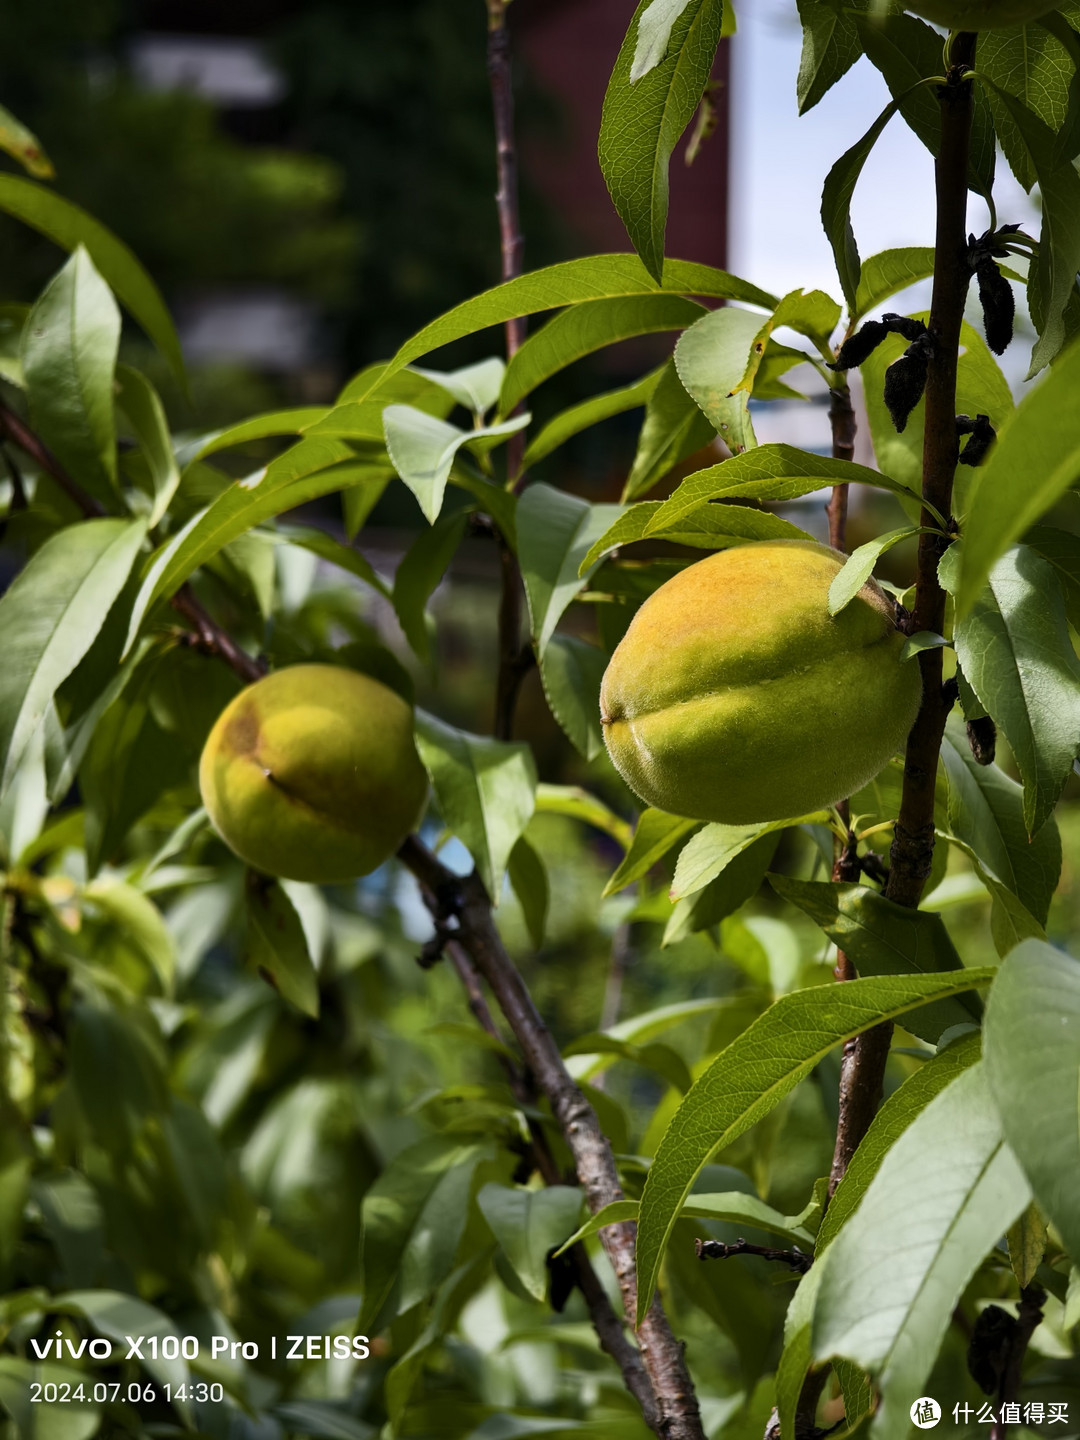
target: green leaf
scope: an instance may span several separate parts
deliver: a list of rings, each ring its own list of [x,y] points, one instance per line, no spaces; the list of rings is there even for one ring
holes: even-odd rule
[[[995,765],[983,766],[975,762],[962,726],[951,722],[946,729],[940,754],[948,780],[948,820],[950,833],[965,845],[981,865],[1014,894],[1040,926],[1046,923],[1050,902],[1060,878],[1062,859],[1061,839],[1052,816],[1030,840],[1024,821],[1022,788]],[[1002,903],[995,899],[995,910]]]
[[[662,287],[634,254],[608,254],[562,262],[508,281],[464,302],[437,318],[403,345],[386,368],[368,379],[363,393],[349,397],[358,400],[382,390],[400,369],[420,356],[463,337],[519,317],[606,297],[648,295],[663,289],[669,293],[738,300],[773,310],[778,300],[753,285],[712,266],[667,259]]]
[[[343,544],[325,531],[312,526],[279,524],[269,537],[272,540],[296,546],[318,556],[364,581],[386,599],[392,598],[389,588],[366,558],[352,546]],[[262,531],[257,537],[262,540]]]
[[[191,1378],[186,1360],[181,1357],[170,1359],[160,1358],[161,1340],[168,1336],[180,1338],[180,1334],[171,1318],[160,1309],[128,1294],[104,1289],[66,1292],[50,1299],[50,1307],[61,1314],[81,1314],[96,1332],[126,1347],[129,1336],[157,1337],[159,1342],[152,1354],[149,1346],[144,1345],[144,1354],[141,1363],[146,1372],[161,1384],[170,1384],[174,1389],[189,1383]],[[85,1381],[85,1373],[79,1377]]]
[[[248,445],[267,438],[301,434],[306,429],[333,413],[327,406],[304,406],[261,414],[227,428],[201,436],[181,447],[179,452],[182,468],[186,469],[213,454],[226,449]],[[382,433],[376,428],[375,435]]]
[[[663,32],[647,27],[639,57],[639,29],[655,0],[640,0],[618,55],[605,95],[598,147],[600,166],[616,209],[648,271],[659,280],[664,268],[664,239],[668,207],[668,163],[677,142],[696,111],[709,76],[720,39],[724,8],[723,0],[687,0],[668,30],[663,59],[646,70],[647,58]],[[667,14],[666,4],[657,14]]]
[[[72,671],[89,650],[125,582],[146,533],[145,521],[94,519],[63,529],[44,543],[0,600],[0,673],[4,678],[0,693],[0,794],[7,788],[59,685]]]
[[[611,551],[639,540],[664,539],[695,548],[715,550],[766,539],[811,539],[807,532],[771,512],[734,504],[705,504],[673,521],[670,526],[653,532],[648,529],[663,501],[643,501],[628,508],[591,547],[580,566],[582,575]]]
[[[157,287],[125,244],[78,206],[44,187],[11,175],[0,175],[0,209],[38,230],[70,253],[81,245],[85,247],[97,271],[121,302],[140,324],[168,362],[178,378],[184,380],[183,359],[174,326]]]
[[[603,651],[575,636],[553,634],[539,661],[540,677],[549,708],[570,741],[587,762],[594,759],[604,751],[598,693],[609,658]]]
[[[532,755],[526,744],[509,743],[467,734],[418,709],[416,713],[416,737],[419,754],[429,774],[444,822],[469,850],[493,904],[499,904],[502,882],[511,854],[535,808],[536,774]]]
[[[669,1046],[661,1044],[637,1045],[607,1033],[591,1032],[579,1037],[565,1048],[564,1055],[568,1058],[578,1055],[612,1055],[652,1071],[683,1095],[692,1087],[692,1078],[685,1060]]]
[[[911,1396],[921,1394],[958,1300],[976,1268],[1029,1201],[1029,1186],[1002,1134],[1001,1123],[981,1065],[974,1065],[958,1076],[905,1130],[884,1158],[859,1207],[825,1253],[814,1309],[813,1352],[818,1360],[842,1355],[876,1377],[880,1394],[873,1432],[877,1440],[900,1440],[909,1433]]]
[[[685,389],[678,375],[674,360],[670,360],[661,371],[655,387],[648,400],[636,452],[622,495],[624,502],[647,492],[674,466],[715,440],[715,428]]]
[[[1001,966],[988,1001],[985,1028],[985,1067],[1007,1140],[1015,1152],[1042,1209],[1058,1229],[1075,1263],[1080,1259],[1080,1215],[1076,1202],[1080,1173],[1080,966],[1073,958],[1037,940],[1028,940],[1014,949]]]
[[[753,1195],[733,1191],[713,1194],[694,1192],[686,1201],[680,1213],[680,1218],[707,1219],[740,1225],[749,1225],[767,1232],[789,1243],[809,1248],[813,1246],[814,1236],[800,1223],[804,1216],[786,1216]],[[608,1225],[638,1220],[640,1206],[637,1200],[622,1200],[609,1203],[597,1212],[568,1239],[562,1247],[563,1252],[573,1244],[590,1237]]]
[[[291,901],[278,881],[249,872],[245,891],[249,963],[290,1003],[306,1015],[317,1018],[319,1011],[318,982],[303,927]]]
[[[528,602],[532,637],[541,660],[561,616],[582,587],[587,576],[578,576],[581,562],[599,534],[606,530],[620,512],[620,507],[607,504],[592,504],[542,483],[529,486],[519,500],[517,513],[518,555]]]
[[[72,476],[98,499],[108,501],[115,493],[117,479],[113,379],[120,332],[120,313],[109,289],[81,244],[36,301],[23,332],[21,358],[31,417],[38,432]]]
[[[1010,1265],[1019,1286],[1022,1290],[1031,1285],[1042,1262],[1047,1248],[1048,1230],[1047,1223],[1037,1205],[1031,1203],[1009,1229],[1006,1237],[1009,1251]]]
[[[99,913],[111,921],[122,931],[124,944],[133,947],[147,963],[157,977],[161,993],[168,997],[172,993],[176,962],[175,946],[161,913],[149,898],[137,889],[112,877],[92,881],[84,890],[84,899]]]
[[[1080,344],[1072,346],[1040,384],[1028,393],[1002,429],[986,463],[978,469],[969,500],[956,598],[958,615],[966,615],[983,590],[995,562],[1056,503],[1080,476],[1080,409],[1073,402],[1080,385]],[[1018,474],[1025,478],[1022,487],[1016,484]]]
[[[1050,814],[1070,774],[1080,745],[1080,668],[1070,639],[1060,589],[1052,567],[1029,547],[1017,546],[997,561],[990,573],[989,583],[965,617],[956,622],[954,644],[965,677],[981,703],[1006,735],[1024,782],[1024,818],[1030,835],[1036,834]]]
[[[821,207],[821,220],[832,249],[841,285],[851,314],[856,314],[858,286],[860,282],[861,262],[850,218],[851,198],[865,162],[885,127],[899,108],[900,100],[893,100],[863,136],[838,159],[830,170],[824,183]]]
[[[861,373],[875,455],[881,469],[916,492],[921,489],[924,436],[924,406],[920,403],[910,416],[903,432],[897,432],[883,399],[885,370],[905,350],[907,343],[901,336],[887,336],[862,366]],[[986,414],[995,430],[1000,430],[1012,413],[1014,407],[1009,385],[981,335],[966,321],[962,323],[957,369],[956,410],[969,415]],[[963,518],[969,514],[971,493],[981,471],[963,465],[957,469],[952,506],[954,513]],[[914,317],[927,321],[928,311]],[[912,506],[912,518],[918,520],[918,513]]]
[[[153,498],[147,524],[152,528],[161,521],[180,482],[180,472],[173,449],[165,412],[156,390],[139,371],[121,363],[116,366],[117,402],[125,413],[139,442],[153,482]]]
[[[56,171],[37,137],[10,112],[0,105],[0,148],[15,159],[34,177],[40,179],[53,179]]]
[[[440,386],[460,405],[481,417],[496,403],[506,375],[506,363],[499,357],[491,357],[448,373],[411,366],[412,372]]]
[[[821,1257],[859,1205],[868,1187],[897,1140],[927,1105],[963,1072],[979,1060],[981,1051],[981,1034],[974,1030],[961,1036],[923,1064],[884,1101],[855,1152],[830,1202],[817,1234],[815,1256]]]
[[[914,911],[894,903],[870,888],[848,883],[803,882],[779,875],[770,878],[775,890],[809,915],[833,943],[847,954],[861,974],[880,976],[928,975],[961,970],[963,965],[939,914],[923,910]],[[979,1023],[983,1008],[976,995],[968,994],[921,1007],[905,1022],[917,1036],[935,1045],[945,1031],[958,1025]]]
[[[399,621],[412,649],[422,661],[430,662],[431,652],[426,617],[427,602],[441,580],[462,539],[468,514],[463,510],[439,517],[428,529],[421,531],[399,564],[393,585],[393,602]]]
[[[536,949],[542,948],[549,903],[549,886],[546,868],[540,855],[523,834],[517,840],[510,854],[508,865],[508,874],[511,886],[521,907],[531,942]]]
[[[171,597],[198,568],[207,562],[232,541],[269,518],[351,483],[352,451],[343,441],[314,438],[302,440],[253,476],[234,482],[154,553],[134,605],[124,653],[132,646],[148,613],[158,601]]]
[[[1019,144],[1023,147],[1038,180],[1042,205],[1042,222],[1038,255],[1029,284],[1030,309],[1039,335],[1032,353],[1029,379],[1056,357],[1066,338],[1064,311],[1076,288],[1076,275],[1080,265],[1080,177],[1070,160],[1059,159],[1053,131],[1009,91],[987,82],[1014,122]]]
[[[598,798],[579,786],[559,785],[540,783],[536,792],[536,808],[538,813],[559,814],[588,824],[613,838],[624,849],[631,843],[631,827]]]
[[[867,467],[818,455],[783,444],[766,444],[687,477],[655,513],[643,533],[652,536],[663,532],[710,501],[723,498],[747,498],[776,501],[794,499],[826,486],[848,483],[864,483],[915,499],[915,493],[891,478]]]
[[[708,823],[689,841],[680,853],[671,890],[672,899],[685,898],[701,890],[723,872],[735,858],[760,838],[788,827],[806,823],[825,823],[829,817],[826,811],[810,815],[742,826],[717,823]]]
[[[1068,619],[1073,629],[1080,630],[1080,537],[1072,532],[1047,526],[1037,526],[1024,536],[1025,543],[1035,550],[1054,567],[1061,585]]]
[[[398,474],[415,496],[426,519],[431,525],[440,514],[448,478],[459,451],[464,447],[488,440],[496,441],[522,430],[530,423],[530,415],[521,415],[498,425],[465,431],[423,411],[407,405],[389,405],[383,412],[387,450]]]
[[[605,886],[603,893],[605,898],[643,877],[675,846],[699,826],[700,822],[671,815],[657,809],[647,808],[640,815],[630,846],[621,862]]]
[[[525,1288],[536,1300],[544,1301],[547,1291],[548,1272],[546,1261],[548,1253],[562,1244],[578,1219],[583,1201],[581,1190],[565,1186],[551,1186],[541,1190],[530,1190],[490,1183],[483,1186],[477,1194],[478,1205],[511,1267]]]
[[[928,531],[919,527],[907,526],[886,533],[860,546],[850,554],[830,585],[828,593],[828,607],[830,615],[837,615],[853,601],[870,578],[882,554],[899,542]]]
[[[711,1155],[743,1134],[806,1077],[827,1052],[850,1037],[925,1004],[988,983],[994,971],[972,969],[959,974],[927,976],[881,976],[791,993],[776,1001],[715,1059],[685,1098],[662,1137],[643,1191],[637,1246],[639,1314],[643,1314],[655,1289],[664,1249],[678,1214],[696,1179]]]
[[[676,345],[674,359],[680,382],[734,454],[751,449],[757,444],[747,406],[750,392],[742,386],[761,326],[761,317],[747,310],[727,306],[709,312],[683,333]]]
[[[543,427],[527,447],[523,462],[523,469],[528,470],[578,433],[616,415],[646,405],[666,367],[661,367],[631,385],[600,394],[571,407],[557,415]]]
[[[475,1171],[488,1152],[487,1145],[464,1144],[442,1137],[430,1137],[399,1152],[368,1189],[362,1204],[362,1256],[364,1302],[356,1326],[361,1333],[375,1334],[377,1329],[434,1292],[451,1271],[468,1212],[468,1199]]]
[[[1069,88],[1074,69],[1065,46],[1040,24],[989,29],[980,35],[977,62],[978,73],[993,83],[995,89],[987,91],[1000,143],[1011,168],[1025,190],[1030,190],[1037,177],[1028,148],[1011,111],[998,92],[1003,91],[1013,96],[1031,111],[1054,133],[1060,131],[1066,120],[1069,103]]]
[[[584,302],[561,311],[527,339],[514,355],[506,369],[499,400],[500,414],[508,414],[537,386],[575,361],[616,342],[648,333],[681,331],[705,314],[704,306],[683,296],[659,292],[650,295],[605,298]]]
[[[932,247],[908,247],[885,250],[862,262],[860,275],[851,319],[856,321],[898,292],[932,275],[934,268],[934,251]],[[814,0],[814,3],[827,4],[827,0]]]
[[[710,880],[687,898],[678,901],[666,926],[661,942],[661,949],[675,944],[687,936],[717,926],[757,893],[772,862],[780,837],[779,828],[765,830],[728,860],[716,878]]]
[[[851,16],[828,0],[798,0],[798,9],[803,31],[802,50],[797,81],[798,108],[800,116],[813,108],[835,83],[842,78],[862,54],[857,28]]]
[[[7,1353],[0,1357],[0,1400],[15,1426],[19,1440],[89,1440],[100,1432],[103,1419],[101,1406],[85,1401],[71,1401],[63,1406],[35,1403],[32,1398],[34,1384],[68,1385],[73,1396],[81,1383],[86,1396],[86,1374],[84,1370],[54,1362],[32,1362]]]
[[[936,159],[941,145],[941,118],[938,100],[924,80],[944,73],[941,35],[924,21],[911,15],[889,14],[856,16],[855,22],[865,54],[886,80],[906,122]],[[977,86],[974,92],[968,162],[968,187],[987,197],[993,188],[996,154],[992,118],[984,94]]]

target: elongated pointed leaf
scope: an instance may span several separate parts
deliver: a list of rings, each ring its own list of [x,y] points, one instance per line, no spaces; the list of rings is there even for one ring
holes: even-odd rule
[[[266,520],[318,496],[333,492],[352,477],[352,450],[344,441],[313,438],[303,440],[262,470],[245,479],[234,482],[155,553],[135,601],[125,651],[130,648],[153,604],[174,594],[192,573],[236,538]]]
[[[934,267],[934,250],[930,247],[908,247],[885,250],[862,262],[852,318],[859,319],[896,293],[932,275]],[[827,4],[827,0],[814,1]]]
[[[527,745],[497,741],[463,732],[422,711],[416,711],[417,746],[432,783],[445,824],[468,849],[493,903],[498,904],[510,855],[535,809],[536,773],[531,753]]]
[[[693,116],[706,86],[721,35],[724,0],[688,0],[667,32],[663,59],[652,63],[662,30],[648,32],[639,57],[639,28],[654,0],[640,0],[618,55],[605,96],[598,147],[600,163],[613,203],[648,271],[659,280],[664,268],[664,238],[668,206],[668,165],[673,149]]]
[[[145,522],[100,519],[87,521],[60,531],[39,549],[0,600],[0,793],[7,788],[57,689],[89,650],[127,579],[146,532]]]
[[[758,1228],[796,1245],[812,1248],[814,1236],[800,1223],[804,1216],[786,1216],[753,1195],[735,1191],[718,1193],[692,1193],[681,1210],[681,1218],[708,1219]],[[637,1220],[640,1206],[637,1200],[622,1200],[609,1203],[595,1214],[568,1239],[561,1249],[565,1251],[572,1244],[596,1234],[607,1225]]]
[[[687,477],[655,513],[645,529],[646,535],[655,535],[716,498],[747,498],[778,501],[793,499],[823,487],[845,483],[863,483],[917,499],[913,491],[884,475],[867,467],[818,455],[784,444],[765,444],[744,455],[740,455]]]
[[[329,406],[304,406],[261,414],[227,428],[204,435],[180,447],[179,456],[183,469],[222,450],[245,445],[270,437],[298,435],[332,413]]]
[[[914,911],[898,905],[868,887],[838,882],[805,882],[775,875],[771,881],[777,892],[801,908],[852,961],[861,975],[930,974],[960,970],[963,965],[940,916],[927,911]],[[923,1006],[906,1021],[918,1036],[935,1045],[945,1030],[959,1025],[979,1023],[983,1009],[976,995],[970,994]]]
[[[600,720],[599,692],[608,657],[603,651],[575,636],[553,634],[539,660],[541,682],[551,712],[575,748],[587,762],[603,753],[604,745]]]
[[[432,526],[421,532],[399,564],[393,587],[393,602],[399,621],[412,649],[424,661],[430,660],[431,655],[426,618],[426,608],[429,598],[440,582],[462,538],[468,516],[466,510],[440,517]]]
[[[23,333],[21,358],[31,417],[36,429],[77,482],[106,504],[115,491],[117,477],[113,382],[120,331],[120,313],[107,286],[81,244],[43,292],[32,310]]]
[[[798,0],[798,8],[803,30],[803,40],[797,83],[798,106],[800,116],[813,108],[835,83],[843,77],[862,53],[858,32],[853,19],[846,11],[824,0]]]
[[[1080,408],[1072,402],[1080,389],[1080,343],[1061,357],[1048,376],[1027,395],[1004,426],[986,464],[978,470],[968,506],[956,597],[958,615],[966,616],[982,592],[994,564],[1080,477]],[[1016,484],[1018,474],[1025,478],[1022,487]]]
[[[700,822],[668,814],[662,811],[650,808],[643,811],[639,818],[629,850],[605,886],[604,895],[610,895],[641,878],[673,848],[680,843],[697,828]]]
[[[1007,1140],[1015,1152],[1042,1208],[1058,1229],[1074,1261],[1080,1264],[1080,1212],[1076,1203],[1080,1179],[1080,962],[1045,943],[1030,939],[1014,949],[1002,965],[988,1000],[985,1033],[985,1066]]]
[[[364,392],[349,396],[358,401],[383,389],[399,370],[421,356],[455,340],[516,318],[600,298],[652,294],[662,289],[673,294],[738,300],[772,310],[778,302],[775,296],[712,266],[670,259],[665,262],[664,284],[660,285],[635,254],[608,254],[561,262],[504,283],[466,301],[436,319],[405,343],[384,369],[370,375],[364,382]]]
[[[1030,1188],[1006,1140],[982,1065],[974,1065],[956,1078],[906,1129],[883,1160],[858,1209],[825,1253],[814,1307],[813,1352],[818,1360],[842,1355],[876,1376],[881,1398],[871,1431],[878,1440],[900,1440],[909,1433],[911,1397],[921,1394],[956,1305],[976,1267],[1030,1201]]]
[[[1004,733],[1013,752],[1024,783],[1024,818],[1030,835],[1036,834],[1049,816],[1067,780],[1080,747],[1080,665],[1073,650],[1058,581],[1050,564],[1027,546],[1018,546],[999,559],[990,572],[988,585],[962,620],[957,621],[954,641],[963,673],[979,700]]]
[[[851,553],[831,583],[828,592],[828,607],[830,615],[837,615],[852,601],[870,578],[881,555],[897,543],[923,532],[917,527],[908,526],[888,532],[861,546]]]
[[[682,296],[660,292],[631,298],[616,297],[587,301],[563,310],[527,339],[515,354],[507,367],[500,394],[500,412],[508,415],[520,401],[544,381],[577,360],[606,346],[642,334],[682,330],[691,325],[706,313],[703,306]]]
[[[735,858],[764,836],[793,825],[827,822],[828,812],[822,811],[806,816],[742,826],[717,823],[708,823],[687,843],[680,854],[671,890],[672,899],[682,899],[697,893],[719,876]]]
[[[527,470],[579,433],[604,420],[647,404],[663,371],[663,366],[631,385],[597,395],[565,410],[548,422],[530,442],[524,456],[523,467]]]
[[[279,882],[250,875],[246,893],[248,929],[248,953],[250,964],[291,1004],[307,1015],[317,1018],[319,1011],[318,982],[302,925],[295,909]]]
[[[590,548],[582,562],[579,573],[584,574],[610,551],[643,539],[665,539],[694,548],[716,550],[767,539],[812,539],[808,533],[772,512],[734,504],[703,505],[673,521],[670,526],[650,533],[649,526],[664,501],[643,501],[628,508]]]
[[[516,1275],[531,1295],[538,1300],[544,1300],[547,1290],[548,1272],[546,1261],[548,1253],[561,1245],[573,1228],[581,1211],[583,1197],[580,1190],[566,1186],[552,1186],[536,1191],[490,1183],[481,1188],[477,1195],[477,1204]]]
[[[0,209],[31,226],[70,252],[81,245],[85,247],[101,277],[148,334],[180,380],[184,380],[184,365],[179,343],[173,323],[156,285],[127,246],[83,209],[43,186],[9,175],[0,175]]]
[[[621,498],[626,501],[648,492],[677,464],[715,441],[716,429],[683,385],[672,358],[661,371],[656,385],[648,401],[635,455]]]
[[[703,1166],[715,1152],[744,1133],[807,1076],[823,1055],[849,1037],[925,1004],[990,982],[993,970],[974,970],[938,976],[882,976],[792,993],[779,999],[715,1059],[680,1105],[660,1143],[642,1195],[637,1246],[639,1314],[643,1314],[656,1287],[663,1252],[681,1208]]]
[[[482,417],[495,403],[498,398],[506,374],[506,362],[499,357],[489,358],[450,372],[446,372],[412,367],[412,373],[427,379],[445,390],[457,403],[470,410],[478,417]]]
[[[537,653],[542,656],[560,618],[589,575],[579,576],[580,564],[597,536],[607,530],[620,512],[620,507],[606,504],[591,505],[576,497],[543,484],[529,486],[519,500],[517,513],[518,555],[527,596],[532,634]]]
[[[821,206],[822,223],[832,248],[840,282],[851,313],[855,314],[861,267],[860,257],[850,218],[850,209],[853,192],[865,162],[885,127],[899,108],[899,101],[895,100],[886,107],[864,135],[835,162],[825,180]]]
[[[151,528],[157,525],[164,515],[180,481],[180,472],[174,452],[163,406],[155,389],[140,372],[124,364],[116,366],[117,400],[135,431],[153,482],[153,500],[148,522]]]

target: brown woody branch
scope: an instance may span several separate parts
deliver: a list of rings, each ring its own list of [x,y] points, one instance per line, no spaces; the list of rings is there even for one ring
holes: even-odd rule
[[[577,1174],[592,1214],[623,1196],[610,1147],[594,1110],[568,1072],[557,1047],[498,934],[486,891],[475,872],[463,879],[454,875],[415,837],[409,837],[398,852],[399,858],[412,872],[435,907],[437,924],[448,897],[455,903],[458,928],[456,939],[466,950],[492,992],[515,1037],[536,1086],[547,1099],[574,1158]],[[656,1433],[668,1440],[704,1440],[699,1412],[682,1353],[657,1297],[638,1327],[639,1351],[656,1399]],[[634,1252],[636,1225],[626,1222],[605,1227],[599,1236],[615,1272],[627,1317],[635,1317],[637,1304]]]
[[[797,1273],[804,1274],[812,1267],[813,1257],[795,1247],[787,1248],[773,1248],[757,1245],[740,1238],[734,1243],[698,1239],[694,1243],[698,1259],[726,1259],[741,1255],[749,1255],[784,1264]]]
[[[944,517],[949,517],[958,448],[956,425],[956,372],[961,323],[970,277],[967,255],[966,204],[972,106],[971,82],[962,78],[974,63],[976,36],[967,32],[953,35],[946,83],[938,89],[943,131],[935,169],[937,213],[933,294],[928,328],[932,341],[925,392],[925,431],[923,461],[923,497]],[[916,909],[931,865],[934,842],[934,795],[940,747],[952,697],[942,684],[942,651],[926,650],[919,657],[923,683],[922,703],[907,743],[900,814],[895,826],[886,896],[896,903]],[[886,1023],[862,1034],[846,1049],[842,1074],[840,1118],[830,1190],[834,1189],[873,1118],[880,1100],[893,1027]],[[912,630],[942,632],[946,597],[938,579],[938,564],[950,540],[942,534],[935,514],[922,509]]]

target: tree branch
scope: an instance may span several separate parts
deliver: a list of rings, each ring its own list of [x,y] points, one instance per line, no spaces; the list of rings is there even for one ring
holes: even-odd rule
[[[800,1274],[806,1273],[813,1265],[813,1256],[796,1248],[771,1248],[757,1245],[740,1238],[733,1243],[699,1239],[695,1242],[696,1255],[700,1260],[729,1258],[740,1255],[751,1255],[784,1264]]]
[[[972,108],[971,82],[962,78],[974,63],[976,36],[966,32],[952,36],[947,82],[938,90],[942,121],[941,148],[935,165],[937,211],[933,294],[928,328],[932,343],[925,392],[925,432],[923,462],[923,495],[942,515],[949,516],[958,448],[956,425],[956,373],[961,324],[970,275],[967,258],[966,189]],[[924,690],[921,706],[907,743],[900,814],[895,826],[886,896],[896,903],[916,909],[931,865],[934,841],[934,798],[938,759],[945,723],[952,701],[942,686],[942,651],[934,648],[919,655]],[[845,1047],[841,1084],[840,1118],[830,1188],[831,1194],[874,1117],[880,1100],[893,1029],[891,1022],[864,1033]],[[938,581],[937,565],[948,544],[932,514],[924,508],[918,554],[913,630],[942,632],[946,597]]]
[[[546,1097],[574,1158],[576,1170],[592,1214],[623,1195],[611,1150],[594,1111],[566,1069],[558,1049],[496,930],[488,896],[475,872],[462,879],[451,872],[414,836],[407,838],[397,856],[419,880],[423,892],[434,904],[437,924],[448,901],[455,905],[458,924],[455,940],[466,949],[498,1002],[540,1091]],[[658,1297],[637,1329],[641,1356],[656,1398],[658,1413],[656,1432],[667,1440],[704,1440],[697,1404],[679,1343],[674,1339]],[[635,1225],[629,1222],[604,1227],[599,1236],[615,1272],[627,1317],[635,1317],[637,1298],[634,1259]]]

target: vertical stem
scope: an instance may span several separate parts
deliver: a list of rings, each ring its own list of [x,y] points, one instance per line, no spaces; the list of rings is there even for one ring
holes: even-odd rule
[[[936,206],[935,269],[929,328],[934,343],[925,392],[925,432],[923,462],[923,495],[941,514],[949,517],[958,448],[955,417],[957,358],[963,311],[970,278],[967,260],[966,201],[972,107],[971,82],[963,78],[974,62],[976,35],[964,32],[952,36],[946,83],[938,89],[942,121],[941,144],[935,167]],[[940,746],[951,701],[942,686],[941,649],[922,652],[919,660],[923,683],[923,700],[907,743],[900,814],[895,827],[886,897],[896,903],[916,909],[931,865],[934,841],[934,795]],[[881,1097],[893,1026],[886,1023],[860,1035],[845,1054],[841,1081],[840,1116],[830,1191],[835,1188],[874,1117]],[[919,542],[913,629],[942,631],[946,598],[938,580],[937,565],[949,541],[938,533],[923,533]],[[936,519],[924,508],[920,524],[935,527]]]
[[[856,420],[849,387],[845,381],[831,386],[829,398],[829,414],[832,437],[832,457],[848,461],[853,460],[856,429]],[[849,485],[834,485],[826,510],[829,528],[829,543],[833,548],[846,552],[846,528]]]
[[[496,200],[500,237],[501,273],[504,282],[522,274],[524,243],[518,206],[518,170],[515,138],[510,39],[506,21],[508,0],[487,0],[488,25],[487,62],[495,131],[497,185]],[[527,667],[523,664],[522,619],[522,582],[517,562],[504,537],[499,536],[501,599],[498,614],[498,670],[496,684],[494,732],[498,739],[510,739],[518,692]],[[508,483],[516,494],[523,485],[524,431],[511,435],[506,448]],[[511,359],[525,339],[525,317],[514,317],[505,323],[506,358]]]

